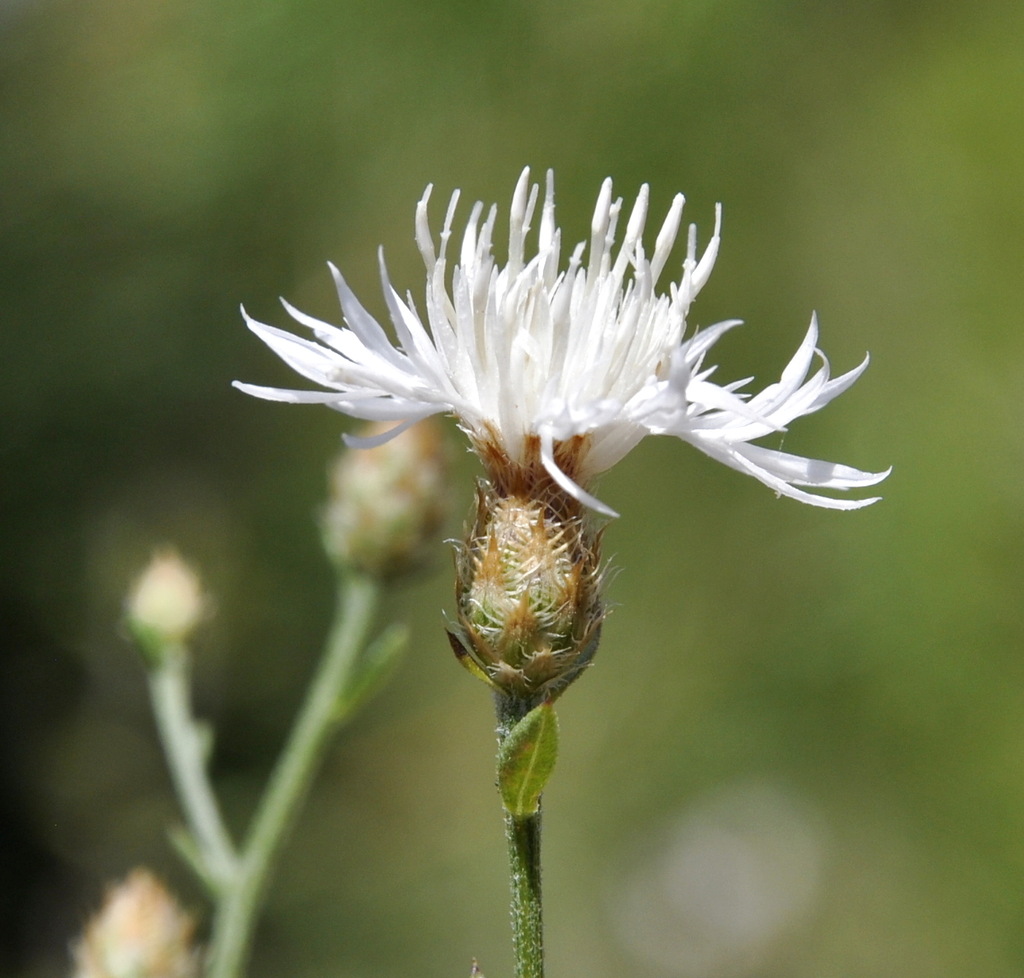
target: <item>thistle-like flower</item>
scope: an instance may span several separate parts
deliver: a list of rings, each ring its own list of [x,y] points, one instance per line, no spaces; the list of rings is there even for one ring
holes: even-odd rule
[[[427,268],[425,318],[393,289],[382,261],[384,294],[398,342],[397,347],[355,297],[332,265],[346,327],[330,326],[285,304],[291,316],[314,332],[311,341],[245,317],[252,331],[301,374],[329,391],[297,391],[235,384],[261,398],[297,403],[322,403],[354,417],[395,423],[382,437],[348,441],[370,447],[431,414],[453,413],[486,467],[488,477],[478,488],[475,513],[456,558],[457,621],[449,628],[454,649],[462,663],[516,704],[514,715],[560,693],[590,663],[604,617],[599,533],[593,529],[588,511],[617,515],[587,489],[594,477],[622,459],[647,434],[672,434],[789,497],[833,509],[856,509],[876,501],[814,494],[809,489],[845,490],[873,485],[888,475],[800,457],[751,443],[784,428],[795,418],[818,410],[855,382],[869,361],[832,380],[826,357],[817,350],[816,320],[778,381],[753,395],[742,391],[750,379],[718,386],[704,360],[713,343],[738,321],[721,322],[685,337],[689,307],[709,276],[719,249],[720,208],[711,240],[698,258],[695,227],[690,226],[681,277],[662,295],[655,290],[680,230],[684,198],[676,195],[648,257],[642,243],[649,189],[642,187],[617,250],[614,242],[622,205],[606,180],[595,208],[589,245],[577,244],[563,269],[561,231],[556,227],[552,175],[548,174],[536,245],[528,254],[527,239],[540,195],[525,169],[511,199],[507,264],[497,264],[492,246],[497,210],[474,205],[450,276],[448,250],[459,193],[451,198],[437,247],[427,220],[429,186],[416,211],[416,240]],[[822,363],[809,378],[816,355]]]
[[[579,502],[606,515],[617,515],[586,489],[594,477],[617,463],[647,434],[672,434],[730,466],[753,476],[782,495],[829,509],[856,509],[877,501],[877,497],[850,500],[809,492],[870,487],[888,475],[798,456],[751,443],[824,406],[857,380],[869,361],[834,379],[818,346],[815,318],[779,380],[753,395],[743,390],[749,379],[718,385],[704,359],[712,345],[739,321],[720,322],[684,338],[688,308],[708,279],[719,249],[720,208],[711,240],[698,259],[695,227],[690,225],[681,277],[661,295],[655,290],[681,226],[684,196],[676,195],[648,257],[641,242],[648,210],[648,188],[641,187],[619,248],[613,247],[623,201],[613,198],[610,179],[603,184],[594,213],[589,246],[577,244],[563,269],[561,233],[556,225],[552,174],[548,173],[535,250],[526,247],[540,192],[524,169],[511,200],[507,264],[500,266],[492,253],[497,207],[481,222],[482,204],[473,207],[450,277],[448,251],[459,192],[452,195],[437,248],[426,217],[430,186],[416,209],[416,239],[427,270],[424,320],[411,297],[400,298],[381,263],[384,295],[398,340],[397,347],[355,297],[338,271],[332,266],[346,327],[334,327],[284,304],[292,317],[312,330],[314,339],[305,339],[246,317],[249,327],[289,365],[328,391],[296,391],[236,383],[241,390],[266,399],[298,403],[322,403],[357,418],[396,422],[395,432],[433,413],[455,414],[494,480],[551,481]],[[816,356],[821,366],[808,377]]]

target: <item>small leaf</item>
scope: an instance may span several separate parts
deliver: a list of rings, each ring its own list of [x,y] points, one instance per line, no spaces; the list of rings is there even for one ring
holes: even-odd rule
[[[449,624],[447,631],[450,644],[458,662],[473,676],[490,686],[493,691],[500,692],[499,688],[487,674],[485,670],[475,661],[467,647],[469,643],[459,626]]]
[[[211,758],[213,751],[215,739],[214,727],[210,722],[198,720],[194,720],[193,723],[200,747],[201,756],[203,761],[208,764]]]
[[[167,830],[172,845],[181,857],[196,874],[204,884],[212,895],[217,895],[222,889],[219,881],[215,879],[204,857],[190,832],[182,826],[174,825]]]
[[[396,624],[387,628],[363,653],[349,681],[339,697],[336,713],[338,719],[346,718],[380,689],[388,677],[408,643],[409,631],[408,626]]]
[[[553,707],[548,703],[544,703],[532,710],[512,728],[500,747],[498,757],[498,786],[506,810],[518,818],[535,814],[539,808],[540,796],[554,768],[558,747],[557,719]]]

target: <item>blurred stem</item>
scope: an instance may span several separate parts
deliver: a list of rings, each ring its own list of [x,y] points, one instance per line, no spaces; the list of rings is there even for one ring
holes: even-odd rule
[[[353,573],[342,580],[336,616],[322,660],[289,739],[281,755],[253,821],[235,877],[217,904],[210,947],[207,978],[235,978],[242,974],[247,960],[256,916],[262,904],[275,855],[300,806],[330,738],[345,717],[339,707],[347,683],[351,680],[379,599],[380,585],[376,580]]]
[[[190,658],[187,649],[178,643],[162,647],[155,667],[148,672],[150,694],[159,733],[175,785],[194,843],[198,848],[199,862],[207,881],[216,892],[228,884],[237,867],[237,858],[232,842],[223,822],[218,804],[207,775],[208,736],[192,714],[190,700]]]
[[[517,816],[505,810],[505,826],[509,857],[511,901],[510,907],[515,965],[515,978],[544,978],[541,882],[541,814],[539,810],[533,815]],[[527,714],[532,703],[499,693],[496,698],[499,742],[503,742],[513,726]]]

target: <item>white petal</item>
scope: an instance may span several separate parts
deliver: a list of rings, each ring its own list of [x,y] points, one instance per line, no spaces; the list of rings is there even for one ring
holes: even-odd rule
[[[746,445],[740,450],[747,459],[786,481],[800,485],[839,489],[861,488],[877,484],[890,475],[891,469],[880,472],[867,472],[848,466],[822,460],[807,458],[755,445]]]
[[[656,240],[655,250],[651,260],[651,269],[653,280],[656,284],[659,278],[678,235],[685,199],[684,195],[677,193]]]
[[[289,390],[260,386],[233,380],[232,386],[243,392],[262,399],[290,403],[306,403],[329,404],[337,400],[339,396],[338,392],[310,391]]]
[[[585,490],[566,475],[557,465],[554,458],[553,440],[550,431],[544,429],[540,432],[541,452],[541,459],[545,469],[555,482],[571,496],[590,508],[611,518],[617,518],[619,514]]]
[[[367,348],[395,365],[404,365],[405,359],[393,346],[385,331],[365,309],[348,286],[341,273],[333,264],[329,263],[329,267],[335,282],[336,289],[345,319],[353,332]]]
[[[811,413],[818,410],[847,389],[855,382],[869,365],[870,357],[866,354],[864,360],[856,367],[842,375],[829,381],[822,388],[813,402],[809,405],[804,413]]]
[[[249,328],[280,357],[301,375],[315,382],[334,387],[327,378],[337,369],[340,359],[337,354],[314,342],[300,338],[286,332],[251,319],[243,310]]]
[[[759,461],[772,462],[763,455],[751,457],[750,449],[756,447],[744,444],[730,445],[719,442],[693,442],[708,454],[729,466],[754,477],[780,494],[814,506],[838,510],[852,510],[859,509],[879,501],[880,497],[855,500],[841,499],[813,494],[797,488],[771,468],[761,465]],[[880,481],[889,473],[864,474],[878,477],[864,483],[868,485]],[[844,488],[841,486],[830,486],[826,484],[821,487]]]
[[[342,439],[347,446],[357,448],[375,448],[387,443],[421,420],[423,418],[415,417],[403,422],[380,434],[369,436],[356,436],[343,432]]]

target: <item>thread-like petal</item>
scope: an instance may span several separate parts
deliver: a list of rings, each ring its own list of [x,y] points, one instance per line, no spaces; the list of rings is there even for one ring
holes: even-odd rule
[[[452,194],[436,244],[429,220],[430,185],[415,208],[415,239],[426,268],[425,319],[392,286],[381,255],[379,271],[396,344],[356,298],[338,270],[331,267],[346,324],[333,327],[286,304],[287,313],[313,332],[309,340],[245,317],[252,331],[301,375],[328,391],[294,391],[236,383],[253,396],[293,403],[321,403],[352,416],[406,424],[435,413],[452,413],[490,465],[537,466],[569,495],[606,516],[614,512],[587,491],[587,482],[625,456],[647,434],[671,434],[789,497],[828,508],[853,510],[876,500],[837,499],[807,490],[858,490],[887,476],[776,451],[751,442],[784,429],[796,418],[817,411],[855,383],[869,360],[835,378],[819,347],[816,316],[776,382],[749,393],[750,379],[718,383],[706,360],[714,344],[739,321],[724,321],[685,337],[689,306],[708,280],[720,248],[721,207],[716,205],[714,231],[704,251],[698,254],[696,227],[688,225],[681,276],[660,295],[656,290],[682,226],[684,197],[677,194],[659,228],[650,258],[643,243],[649,208],[649,188],[640,187],[617,247],[616,235],[623,204],[608,179],[602,184],[591,220],[589,242],[577,245],[561,269],[561,232],[556,224],[553,179],[548,172],[543,199],[527,168],[518,180],[509,209],[508,262],[499,266],[492,251],[498,209],[473,205],[451,268],[449,247],[459,194]],[[572,458],[572,473],[559,469],[558,458]],[[530,232],[540,203],[539,228]],[[567,455],[559,446],[570,441],[574,449]]]

